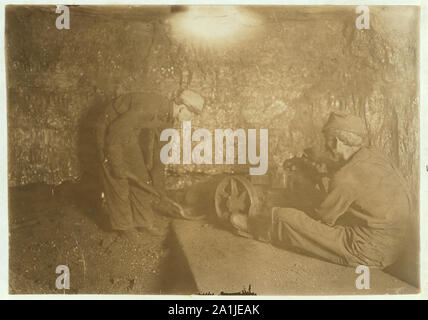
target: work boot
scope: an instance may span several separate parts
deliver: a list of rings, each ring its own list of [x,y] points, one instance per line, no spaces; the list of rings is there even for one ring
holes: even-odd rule
[[[243,237],[252,238],[252,236],[249,232],[248,227],[248,216],[244,214],[238,213],[232,213],[229,219],[237,234],[243,236]]]
[[[271,224],[270,220],[265,217],[261,216],[249,218],[246,214],[234,213],[230,217],[230,221],[232,225],[236,230],[239,235],[249,238],[254,238],[260,241],[265,242],[271,242]]]

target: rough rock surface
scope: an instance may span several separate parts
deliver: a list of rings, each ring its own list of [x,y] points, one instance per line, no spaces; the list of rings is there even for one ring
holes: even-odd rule
[[[94,142],[94,124],[103,106],[113,95],[113,86],[122,92],[152,90],[171,97],[180,89],[190,89],[201,95],[205,102],[203,112],[192,120],[192,128],[269,128],[269,170],[275,171],[283,161],[310,146],[321,143],[320,128],[332,110],[343,110],[357,114],[366,120],[372,144],[390,156],[401,170],[410,186],[415,203],[414,236],[418,235],[417,216],[419,181],[419,98],[418,86],[419,50],[418,37],[419,12],[417,7],[370,7],[370,30],[358,30],[355,26],[355,6],[331,7],[242,7],[238,10],[255,16],[255,22],[241,33],[214,43],[186,41],[173,27],[174,15],[168,7],[139,7],[127,6],[111,8],[70,6],[71,24],[70,30],[57,30],[55,7],[8,6],[6,10],[6,35],[8,122],[8,177],[10,186],[19,186],[41,182],[56,186],[65,181],[93,181],[94,164],[97,160]],[[187,165],[168,168],[169,188],[179,189],[192,184],[194,176],[232,172],[240,169],[230,165]],[[411,243],[410,265],[417,266],[418,245],[416,239]],[[406,263],[403,269],[408,277],[417,278],[414,268],[408,268]]]
[[[331,110],[346,110],[365,118],[370,132],[371,142],[391,156],[405,175],[415,195],[418,185],[418,38],[417,28],[418,12],[416,8],[388,7],[371,8],[370,30],[355,29],[355,8],[351,6],[338,8],[259,7],[242,9],[256,15],[258,23],[243,38],[236,34],[233,41],[203,44],[185,42],[174,33],[171,16],[163,9],[124,7],[115,10],[80,6],[71,8],[72,21],[70,30],[56,30],[55,23],[55,6],[38,9],[24,6],[7,8],[7,25],[9,160],[9,180],[11,186],[37,182],[53,184],[79,179],[86,168],[81,154],[92,150],[88,134],[93,131],[94,106],[101,105],[112,96],[112,83],[119,86],[121,91],[154,90],[171,97],[179,89],[192,89],[205,99],[205,111],[192,122],[193,127],[214,128],[269,128],[271,169],[306,147],[320,142],[319,130]],[[213,167],[200,167],[189,165],[184,172],[211,172]],[[227,166],[218,166],[213,172],[224,172]]]

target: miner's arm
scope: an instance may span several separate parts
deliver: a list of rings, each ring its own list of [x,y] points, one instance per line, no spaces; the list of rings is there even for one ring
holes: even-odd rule
[[[321,221],[329,225],[333,226],[336,222],[339,217],[346,213],[351,205],[355,200],[358,195],[357,190],[354,185],[354,182],[352,182],[352,177],[341,177],[334,178],[331,184],[331,187],[327,196],[320,206],[315,211]]]
[[[100,158],[101,161],[104,161],[104,156],[105,136],[108,128],[112,122],[116,119],[122,114],[129,110],[129,106],[130,100],[125,96],[120,96],[106,103],[106,105],[97,123],[95,135]]]

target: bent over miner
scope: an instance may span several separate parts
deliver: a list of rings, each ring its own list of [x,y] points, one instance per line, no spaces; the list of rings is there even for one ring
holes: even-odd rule
[[[158,136],[153,139],[146,139],[149,134],[156,134],[159,128],[169,126],[167,122],[162,121],[170,111],[170,104],[167,99],[157,94],[139,92],[121,95],[113,100],[107,107],[102,123],[99,127],[98,133],[98,140],[101,156],[104,199],[104,208],[109,218],[112,229],[118,231],[126,238],[134,242],[138,239],[137,231],[147,231],[155,235],[160,235],[161,231],[154,226],[154,216],[152,208],[153,195],[160,197],[161,190],[155,188],[153,184],[152,160],[149,154],[156,152],[145,146],[145,151],[141,144],[141,140],[154,141],[159,141]]]
[[[407,228],[411,205],[407,187],[401,175],[384,155],[373,149],[366,146],[367,134],[365,122],[357,116],[332,113],[323,129],[327,148],[341,168],[336,171],[330,182],[328,194],[315,211],[315,219],[298,209],[274,207],[268,215],[263,218],[259,216],[252,218],[239,214],[231,215],[231,223],[242,231],[257,235],[279,245],[289,247],[337,264],[355,266],[360,264],[383,268],[392,264],[396,261],[402,247]],[[338,219],[346,215],[347,219],[340,219],[349,223],[338,223]]]

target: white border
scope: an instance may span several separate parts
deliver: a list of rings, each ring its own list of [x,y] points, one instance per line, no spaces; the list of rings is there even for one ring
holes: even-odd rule
[[[406,1],[392,0],[387,1],[349,0],[326,0],[284,1],[228,0],[210,1],[205,0],[171,1],[155,0],[135,1],[108,1],[104,0],[80,1],[29,1],[8,1],[0,0],[0,52],[4,54],[5,50],[5,6],[9,4],[38,5],[56,5],[60,4],[71,5],[75,4],[88,5],[169,5],[178,4],[182,5],[201,4],[222,5],[335,5],[415,5],[421,7],[420,30],[420,246],[421,250],[420,273],[421,293],[409,295],[360,295],[326,296],[237,296],[230,297],[226,296],[151,295],[44,295],[9,295],[8,290],[8,210],[7,206],[8,200],[7,154],[6,90],[5,57],[1,57],[0,66],[0,190],[0,299],[24,299],[28,300],[43,299],[49,300],[58,299],[65,300],[88,299],[138,299],[175,300],[179,299],[198,300],[237,299],[235,300],[296,299],[318,299],[322,300],[341,299],[349,300],[376,299],[406,300],[411,299],[428,299],[428,237],[426,233],[428,229],[428,185],[426,164],[428,166],[428,146],[427,142],[428,114],[424,107],[427,101],[428,83],[428,66],[424,58],[428,53],[428,5],[426,0],[410,0]]]

